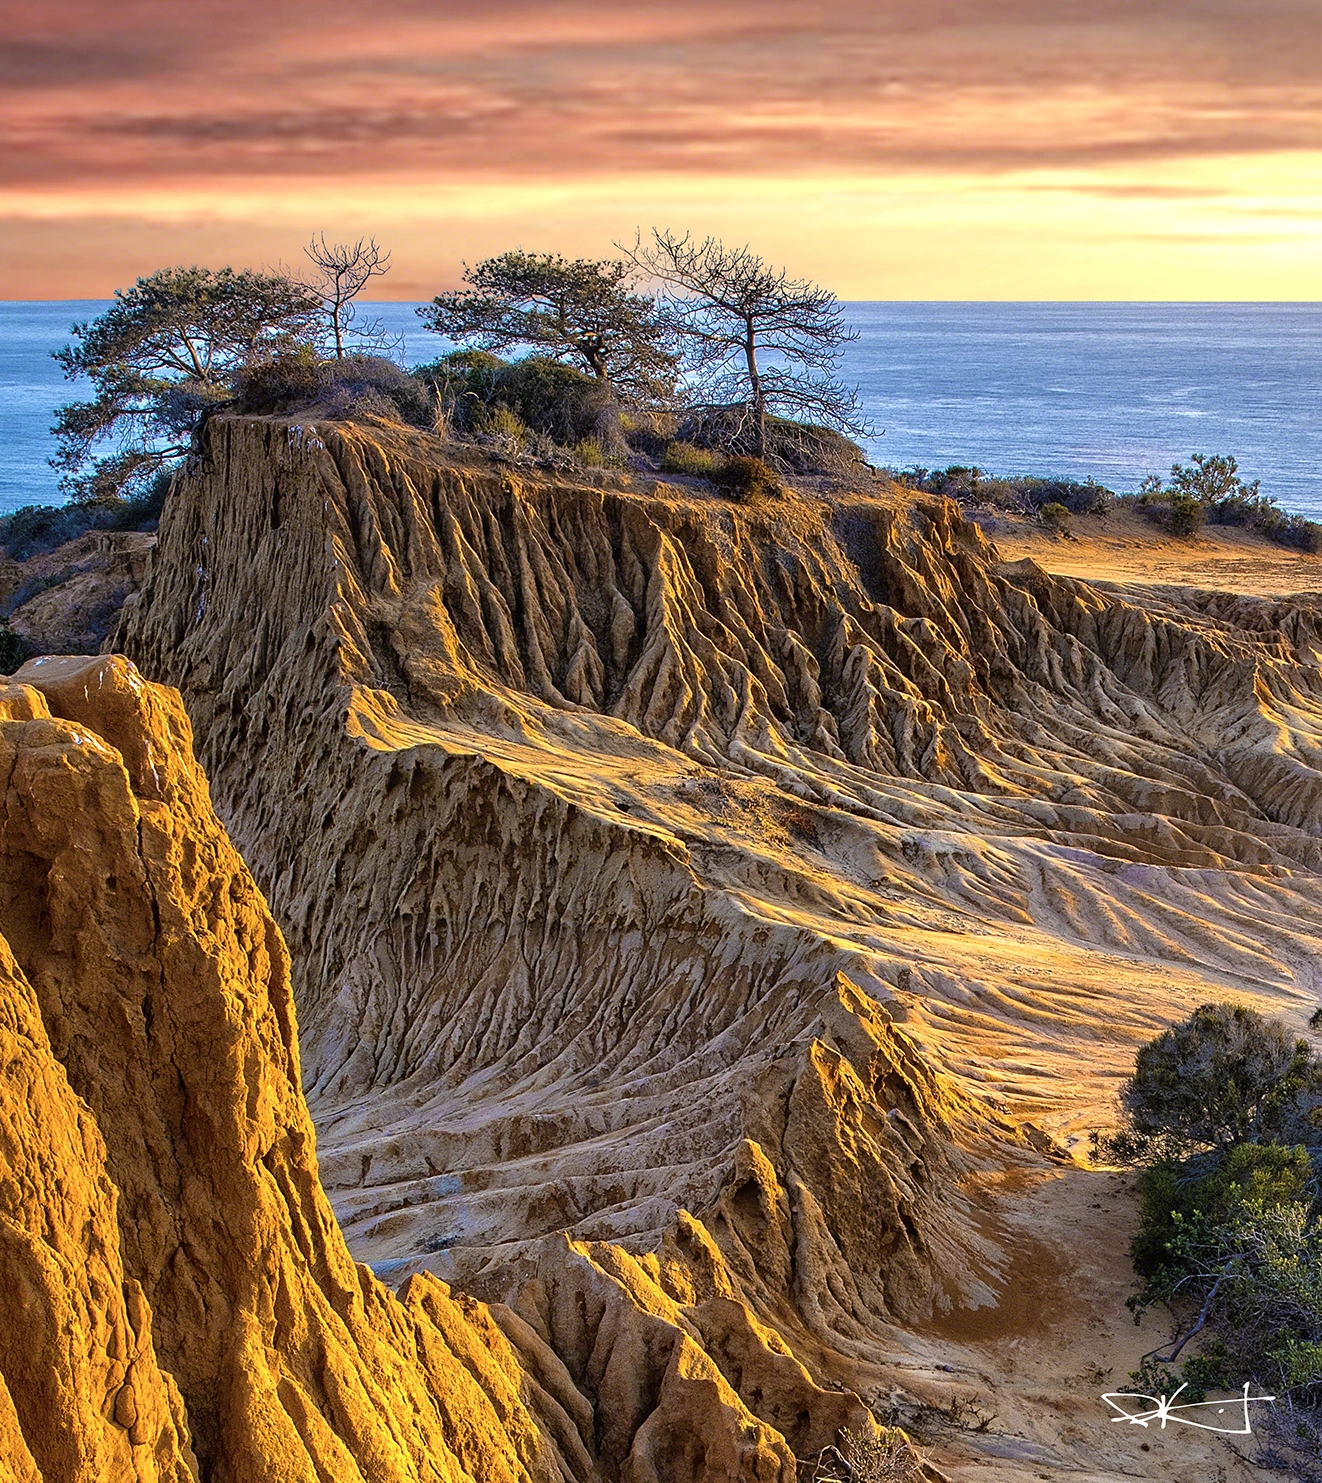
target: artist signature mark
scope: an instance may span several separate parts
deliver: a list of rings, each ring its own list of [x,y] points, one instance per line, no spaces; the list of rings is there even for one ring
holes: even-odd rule
[[[1126,1422],[1146,1429],[1150,1422],[1159,1422],[1162,1430],[1171,1422],[1225,1435],[1251,1435],[1249,1404],[1275,1401],[1275,1396],[1250,1395],[1250,1384],[1246,1382],[1240,1397],[1205,1401],[1178,1406],[1174,1403],[1187,1384],[1182,1384],[1172,1395],[1159,1397],[1140,1393],[1117,1392],[1103,1394],[1102,1399],[1119,1414],[1110,1419],[1114,1422]],[[1223,1417],[1232,1422],[1242,1419],[1242,1426],[1223,1424],[1214,1419]],[[1147,1403],[1152,1409],[1144,1409],[1141,1403]]]

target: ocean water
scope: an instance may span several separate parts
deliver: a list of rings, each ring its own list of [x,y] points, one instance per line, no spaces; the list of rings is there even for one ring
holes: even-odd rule
[[[1322,519],[1322,304],[972,303],[874,302],[846,306],[861,335],[846,352],[842,374],[860,385],[867,412],[883,432],[868,445],[873,462],[898,468],[973,463],[990,473],[1091,477],[1122,493],[1194,452],[1232,452],[1243,470],[1288,509]],[[26,503],[59,503],[49,430],[56,405],[84,393],[66,381],[49,353],[67,341],[72,321],[96,315],[104,305],[94,302],[0,303],[0,514]],[[409,364],[430,359],[445,347],[422,328],[409,303],[364,306],[399,342]]]

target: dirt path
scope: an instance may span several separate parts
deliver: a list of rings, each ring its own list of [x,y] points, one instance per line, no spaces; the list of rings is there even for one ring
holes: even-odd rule
[[[1322,590],[1322,557],[1271,544],[1241,529],[1208,526],[1195,540],[1171,539],[1134,514],[1120,511],[1102,519],[1078,518],[1069,537],[1055,537],[1031,522],[999,516],[978,519],[1006,561],[1030,558],[1050,572],[1091,581],[1103,581],[1129,586],[1179,584],[1274,598],[1298,592]]]
[[[1134,1285],[1127,1251],[1135,1220],[1134,1179],[1128,1174],[1077,1168],[1027,1178],[1022,1170],[998,1188],[988,1188],[989,1207],[1012,1234],[1012,1264],[996,1307],[954,1313],[938,1323],[928,1337],[936,1363],[928,1380],[911,1382],[905,1389],[932,1395],[935,1403],[916,1423],[930,1459],[955,1483],[1024,1483],[1069,1477],[1079,1483],[1115,1483],[1132,1477],[1174,1483],[1244,1483],[1267,1476],[1251,1465],[1255,1439],[1221,1437],[1173,1423],[1164,1430],[1117,1423],[1101,1395],[1131,1388],[1130,1373],[1167,1335],[1167,1315],[1154,1309],[1137,1326],[1124,1304]]]

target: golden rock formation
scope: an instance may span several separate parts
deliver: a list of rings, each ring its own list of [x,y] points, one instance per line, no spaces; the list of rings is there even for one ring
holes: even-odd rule
[[[145,683],[125,659],[37,659],[0,693],[0,754],[6,781],[0,873],[0,1243],[0,1476],[54,1483],[183,1480],[498,1480],[502,1483],[793,1478],[794,1458],[782,1435],[750,1414],[674,1306],[646,1276],[617,1281],[586,1250],[567,1262],[542,1311],[490,1310],[427,1274],[412,1277],[397,1298],[350,1256],[319,1184],[312,1127],[301,1091],[288,955],[260,893],[214,816],[178,694]],[[817,1392],[798,1366],[772,1386],[783,1409]],[[749,1365],[773,1377],[784,1353],[742,1334]],[[548,1342],[547,1324],[581,1362],[573,1375]]]
[[[182,693],[224,821],[260,881],[292,950],[305,1086],[319,1132],[322,1176],[354,1251],[401,1289],[409,1313],[433,1272],[487,1299],[489,1320],[560,1412],[525,1405],[563,1464],[625,1478],[781,1474],[844,1424],[861,1425],[898,1385],[945,1385],[933,1334],[980,1330],[1043,1241],[988,1191],[1055,1179],[1061,1155],[1099,1121],[1137,1043],[1205,998],[1232,994],[1296,1013],[1317,1003],[1322,717],[1318,600],[1272,602],[1185,590],[1113,591],[1006,562],[949,504],[885,490],[740,508],[696,490],[538,478],[455,459],[427,436],[381,427],[219,419],[168,503],[146,581],[109,642]],[[1065,1429],[1053,1433],[1056,1462],[1118,1447]]]

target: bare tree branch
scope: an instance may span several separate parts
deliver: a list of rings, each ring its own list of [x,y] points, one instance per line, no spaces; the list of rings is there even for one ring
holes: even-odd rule
[[[390,269],[390,252],[381,250],[375,238],[358,240],[352,244],[329,244],[323,232],[319,237],[315,237],[303,251],[317,270],[316,280],[308,286],[321,302],[332,334],[336,357],[343,358],[345,353],[345,335],[357,317],[354,301],[373,277],[385,275]],[[374,325],[366,331],[368,339],[379,338],[379,328]]]
[[[855,387],[845,385],[833,376],[843,347],[858,336],[844,321],[842,307],[833,293],[810,281],[791,279],[785,269],[773,269],[747,246],[729,248],[711,236],[701,240],[654,228],[649,245],[638,235],[632,248],[623,248],[627,261],[658,284],[673,331],[684,348],[684,364],[693,398],[704,407],[746,403],[754,432],[755,452],[766,457],[768,414],[824,423],[839,431],[861,435],[869,431]]]

